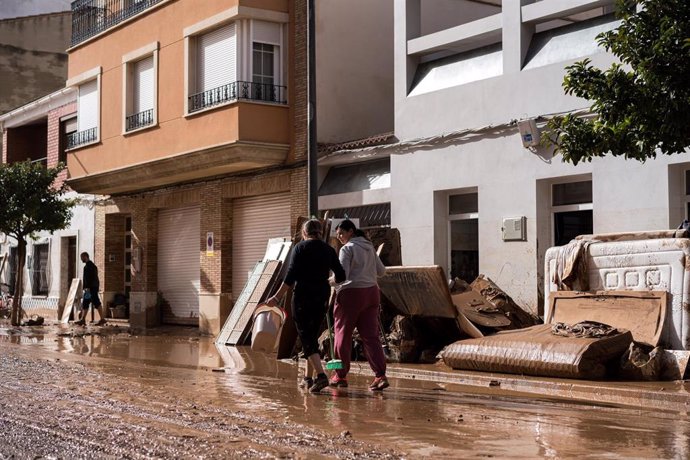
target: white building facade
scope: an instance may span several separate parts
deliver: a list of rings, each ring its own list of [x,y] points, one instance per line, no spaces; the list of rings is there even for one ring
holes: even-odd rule
[[[92,195],[78,194],[72,191],[65,194],[65,199],[75,199],[77,203],[72,209],[72,218],[68,228],[51,233],[42,231],[28,240],[25,264],[22,306],[28,315],[39,314],[49,319],[57,319],[64,306],[72,279],[81,277],[83,265],[78,257],[82,251],[94,255],[95,208],[99,199]],[[53,93],[0,116],[0,129],[4,138],[2,162],[7,163],[30,160],[53,167],[65,159],[66,138],[76,129],[76,91],[68,88]],[[0,274],[0,281],[8,285],[13,292],[17,273],[17,241],[3,235],[0,239],[0,257],[5,257],[6,261]],[[66,171],[59,176],[59,181],[65,181]]]
[[[573,166],[540,147],[524,148],[516,120],[535,120],[540,127],[547,116],[589,108],[589,102],[564,95],[562,84],[566,66],[588,57],[598,67],[607,68],[614,59],[595,43],[598,33],[617,27],[618,22],[613,13],[613,1],[577,0],[509,0],[499,1],[395,0],[395,133],[401,144],[391,157],[392,225],[401,231],[404,265],[440,264],[451,275],[471,280],[480,272],[490,277],[522,306],[539,314],[544,254],[550,246],[564,244],[577,234],[672,229],[688,216],[690,155],[684,154],[642,163],[609,157]]]
[[[566,66],[587,58],[597,67],[608,68],[615,58],[597,45],[597,34],[617,27],[613,0],[394,0],[394,142],[368,146],[351,146],[326,154],[319,160],[325,176],[339,169],[370,179],[365,186],[350,184],[336,194],[321,194],[321,209],[355,207],[390,201],[390,225],[400,230],[404,265],[442,265],[450,279],[458,277],[470,282],[480,273],[487,275],[526,309],[542,315],[545,252],[551,246],[564,244],[577,235],[676,228],[687,217],[690,199],[690,154],[662,157],[642,163],[607,156],[574,167],[538,145],[524,147],[520,127],[536,141],[545,120],[554,115],[589,110],[589,102],[565,95],[562,86]],[[378,174],[388,161],[388,174]]]

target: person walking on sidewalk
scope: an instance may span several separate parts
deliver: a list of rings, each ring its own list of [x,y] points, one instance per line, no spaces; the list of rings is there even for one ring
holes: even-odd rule
[[[318,337],[327,307],[330,293],[329,276],[332,270],[337,283],[345,281],[346,277],[335,250],[321,239],[322,227],[318,220],[312,219],[304,223],[302,230],[303,240],[294,247],[286,276],[278,291],[265,302],[271,306],[277,306],[288,290],[294,286],[292,301],[292,314],[302,346],[304,355],[308,360],[307,371],[302,384],[313,393],[317,393],[330,384],[324,371],[318,347]],[[317,373],[316,379],[312,380],[310,368]]]
[[[335,371],[330,382],[331,386],[340,387],[347,387],[346,377],[350,367],[351,357],[352,335],[356,326],[363,341],[367,360],[376,377],[368,387],[374,391],[380,391],[390,386],[386,377],[386,361],[379,335],[379,319],[380,293],[376,278],[384,275],[385,269],[372,244],[364,235],[362,231],[357,229],[352,221],[346,219],[336,227],[336,236],[343,245],[339,254],[340,261],[345,271],[347,280],[339,288],[334,309],[335,351],[336,357],[342,361],[343,368]]]
[[[98,295],[100,286],[97,266],[91,261],[88,252],[84,252],[79,256],[84,264],[83,275],[83,291],[82,308],[79,315],[79,320],[74,324],[81,325],[85,325],[86,317],[91,303],[94,308],[98,310],[101,319],[95,325],[102,325],[106,323],[105,317],[103,311],[101,302]]]

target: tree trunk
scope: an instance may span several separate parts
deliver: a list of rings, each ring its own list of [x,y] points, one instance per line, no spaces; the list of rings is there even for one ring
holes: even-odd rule
[[[17,266],[17,275],[15,283],[15,287],[13,301],[11,319],[11,324],[18,327],[21,323],[21,305],[24,287],[24,268],[26,256],[26,241],[23,237],[18,239]]]

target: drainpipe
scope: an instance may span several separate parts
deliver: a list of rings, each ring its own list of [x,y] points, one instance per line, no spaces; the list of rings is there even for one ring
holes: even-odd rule
[[[318,217],[318,193],[317,189],[318,185],[317,144],[316,94],[316,69],[315,56],[316,52],[315,33],[315,4],[314,0],[308,0],[308,135],[309,139],[308,154],[308,193],[309,207],[308,211],[310,216]]]

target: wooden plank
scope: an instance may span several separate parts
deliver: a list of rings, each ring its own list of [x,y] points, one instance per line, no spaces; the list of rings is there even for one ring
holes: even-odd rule
[[[77,294],[81,289],[82,280],[78,278],[74,278],[71,283],[66,300],[64,305],[60,322],[63,323],[68,323],[71,312],[74,310],[74,306],[78,299]]]
[[[248,280],[233,307],[230,314],[223,327],[220,333],[216,339],[216,343],[224,345],[229,343],[228,342],[230,335],[235,328],[243,311],[246,304],[256,288],[261,274],[264,270],[268,261],[259,261],[252,271]]]
[[[444,271],[440,266],[404,267],[387,267],[385,275],[379,279],[379,286],[382,293],[401,314],[411,316],[457,318],[457,311],[453,304]]]
[[[254,290],[245,305],[234,328],[229,335],[228,343],[235,345],[240,345],[245,344],[250,335],[253,318],[253,314],[259,304],[267,298],[269,293],[273,290],[275,279],[282,263],[275,260],[268,260],[264,271],[260,274]]]

